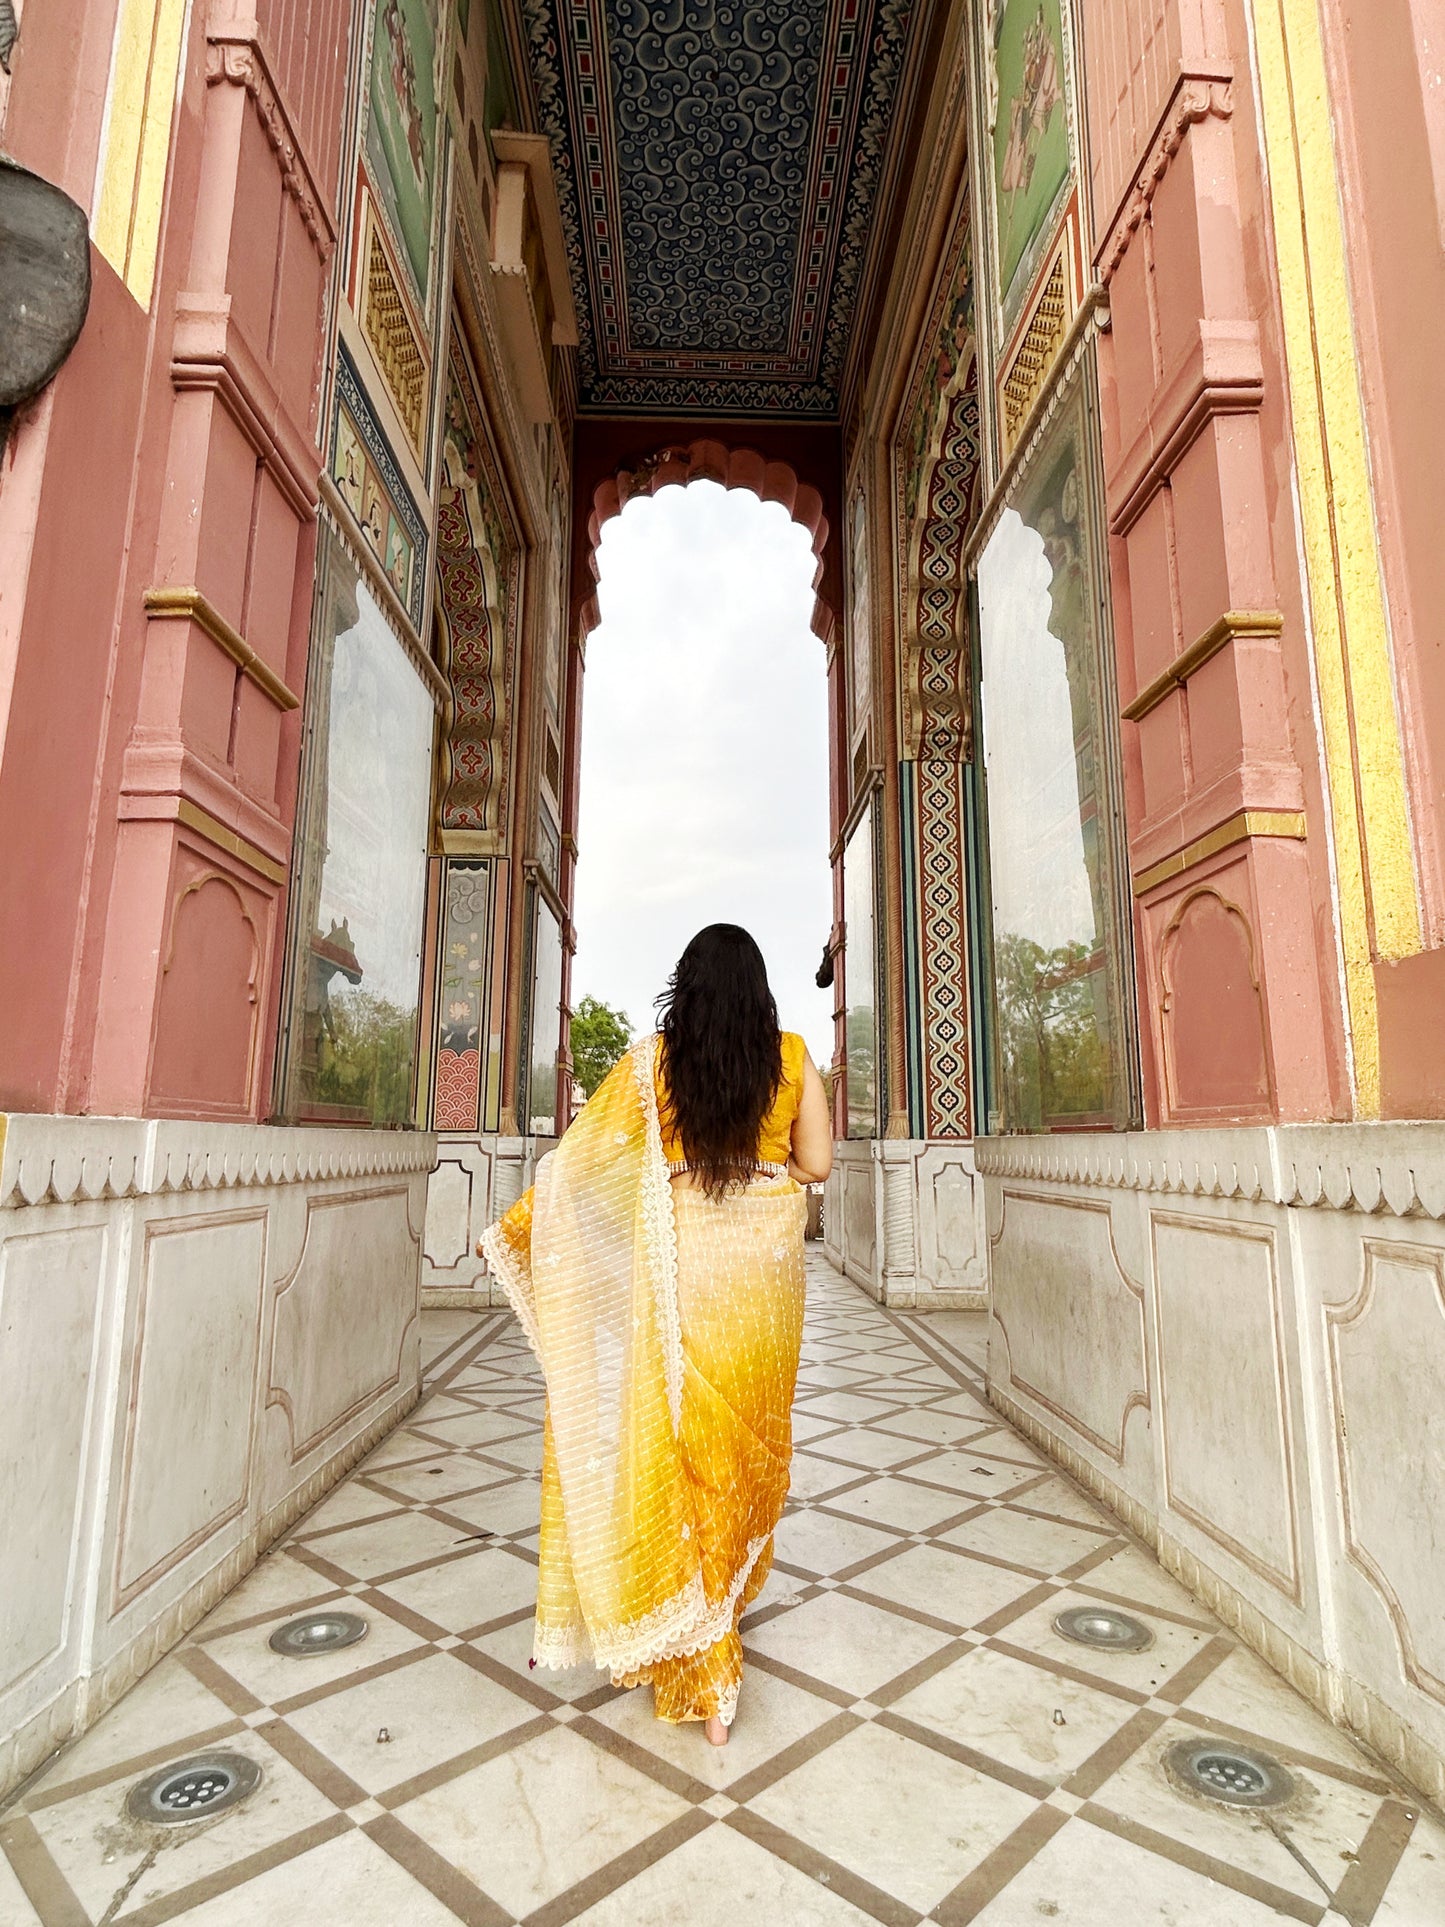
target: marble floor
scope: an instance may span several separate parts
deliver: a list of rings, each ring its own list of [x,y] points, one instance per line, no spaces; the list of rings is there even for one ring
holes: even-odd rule
[[[715,1753],[696,1730],[660,1726],[645,1691],[615,1692],[594,1673],[535,1675],[527,1667],[536,1546],[542,1392],[531,1357],[508,1315],[427,1314],[427,1395],[412,1417],[295,1529],[190,1637],[0,1816],[0,1923],[52,1927],[271,1927],[565,1927],[834,1927],[863,1922],[993,1927],[1256,1927],[1275,1920],[1432,1927],[1445,1920],[1445,1830],[1252,1656],[986,1405],[980,1319],[886,1313],[812,1256],[792,1502],[778,1534],[775,1574],[743,1627],[750,1663],[731,1746]],[[161,1834],[125,1818],[127,1790],[156,1767],[212,1745],[248,1755],[263,1770],[259,1789],[229,1813]],[[1295,1797],[1270,1814],[1232,1811],[1175,1790],[1160,1762],[1173,1742],[1193,1735],[1239,1741],[1287,1765]],[[281,1657],[267,1640],[291,1615],[327,1603],[364,1616],[368,1636],[331,1656]],[[1070,1606],[1121,1605],[1153,1632],[1147,1651],[1111,1655],[1066,1642],[1053,1623]]]

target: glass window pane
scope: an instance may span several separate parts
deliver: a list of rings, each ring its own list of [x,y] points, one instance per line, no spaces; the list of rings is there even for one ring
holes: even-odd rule
[[[412,1122],[435,709],[429,694],[361,575],[334,536],[323,534],[320,600],[309,674],[310,736],[293,925],[292,1011],[283,1109],[287,1115],[316,1121],[403,1124]]]
[[[845,927],[844,984],[846,995],[846,1066],[847,1134],[850,1138],[876,1137],[878,1100],[877,1053],[876,944],[874,900],[874,849],[873,810],[871,805],[853,832],[844,854],[844,905]]]
[[[1021,1131],[1125,1125],[1130,1119],[1130,1085],[1125,1020],[1122,904],[1107,732],[1102,570],[1091,485],[1096,459],[1082,380],[1014,491],[978,563],[982,719],[993,944],[994,1129]]]
[[[560,1009],[562,985],[562,944],[560,927],[553,912],[538,894],[536,905],[536,926],[529,1085],[529,1131],[549,1136],[556,1130],[557,1064],[560,1036]]]

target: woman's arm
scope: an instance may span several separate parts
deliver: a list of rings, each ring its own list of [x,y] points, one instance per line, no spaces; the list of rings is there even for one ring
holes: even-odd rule
[[[820,1183],[829,1176],[833,1161],[833,1135],[826,1088],[810,1057],[805,1056],[803,1066],[803,1088],[798,1112],[792,1128],[788,1174],[801,1184]]]

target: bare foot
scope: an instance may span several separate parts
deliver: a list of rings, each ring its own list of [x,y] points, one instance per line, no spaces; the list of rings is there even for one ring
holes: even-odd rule
[[[717,1748],[727,1745],[729,1737],[729,1728],[719,1717],[714,1716],[707,1719],[704,1724],[704,1734],[709,1743]]]

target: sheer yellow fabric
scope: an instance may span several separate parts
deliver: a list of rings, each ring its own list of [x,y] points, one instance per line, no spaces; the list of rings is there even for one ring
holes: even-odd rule
[[[483,1247],[543,1364],[548,1390],[534,1661],[550,1668],[591,1661],[622,1684],[651,1679],[663,1718],[731,1717],[742,1671],[736,1619],[764,1581],[788,1485],[791,1406],[802,1332],[804,1194],[789,1178],[757,1179],[717,1202],[670,1184],[658,1120],[654,1040],[648,1039],[616,1068],[539,1171],[535,1189],[483,1236]]]

